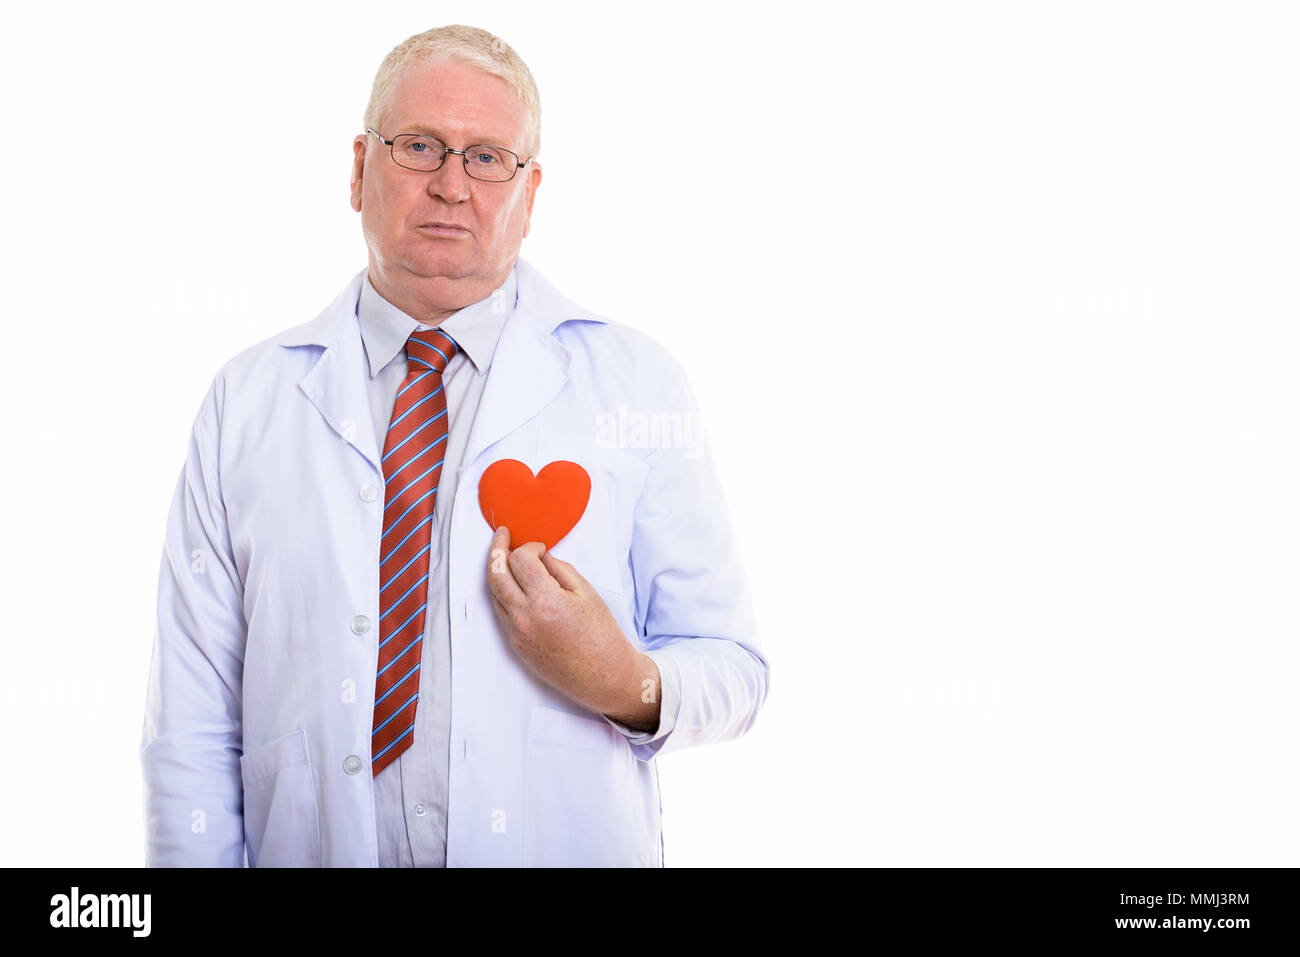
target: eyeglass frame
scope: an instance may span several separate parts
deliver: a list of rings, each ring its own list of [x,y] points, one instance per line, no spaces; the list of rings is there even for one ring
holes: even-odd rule
[[[433,172],[442,168],[449,153],[460,155],[466,174],[477,181],[483,182],[500,183],[511,182],[517,174],[518,169],[526,167],[533,157],[532,156],[520,163],[518,154],[507,148],[489,144],[474,144],[463,150],[454,149],[436,137],[428,134],[400,133],[390,140],[384,138],[377,130],[367,127],[365,132],[373,133],[384,145],[388,146],[391,160],[401,168],[417,172]],[[442,143],[443,150],[437,166],[427,170],[421,170],[408,167],[397,161],[393,149],[396,138],[403,135],[420,136]],[[467,152],[480,147],[503,151],[516,159],[516,165],[511,171],[511,176],[505,180],[485,180],[470,173]]]

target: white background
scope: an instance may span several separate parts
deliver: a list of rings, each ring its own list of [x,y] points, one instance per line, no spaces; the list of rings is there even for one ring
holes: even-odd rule
[[[578,303],[653,334],[683,362],[700,399],[750,572],[773,679],[766,707],[746,738],[666,756],[661,766],[667,865],[1297,865],[1297,573],[1300,569],[1296,264],[1300,245],[1297,21],[1282,3],[654,3],[639,7],[498,1],[469,3],[63,4],[8,13],[0,38],[3,162],[4,672],[3,864],[134,865],[144,861],[139,740],[165,517],[199,401],[219,365],[244,347],[316,315],[366,262],[358,217],[347,204],[351,148],[379,60],[406,36],[443,23],[468,22],[500,34],[526,58],[542,90],[544,178],[523,254]],[[288,140],[319,152],[288,164]]]

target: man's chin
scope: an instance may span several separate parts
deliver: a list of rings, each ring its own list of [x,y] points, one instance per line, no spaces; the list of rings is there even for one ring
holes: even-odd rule
[[[421,278],[431,280],[443,279],[453,281],[473,277],[476,273],[475,264],[469,256],[444,255],[423,255],[412,257],[408,262],[408,271]]]

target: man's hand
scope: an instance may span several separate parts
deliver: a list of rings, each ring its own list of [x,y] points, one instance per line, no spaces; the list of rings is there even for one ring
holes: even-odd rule
[[[490,547],[488,580],[496,611],[518,655],[534,674],[584,707],[635,730],[655,731],[659,724],[660,675],[654,661],[630,643],[601,597],[573,565],[545,552],[544,543],[528,542],[508,551],[509,533],[505,525],[497,528]]]

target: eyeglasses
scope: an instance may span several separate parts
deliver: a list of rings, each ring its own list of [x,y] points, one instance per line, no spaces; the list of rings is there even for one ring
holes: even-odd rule
[[[469,146],[464,150],[452,149],[434,137],[415,134],[400,134],[389,141],[375,130],[367,127],[366,133],[374,133],[384,145],[389,146],[393,161],[399,166],[416,171],[434,171],[441,167],[448,153],[461,155],[467,175],[479,180],[491,182],[505,182],[513,179],[518,169],[527,165],[528,160],[520,162],[517,154],[501,147],[482,145]]]

